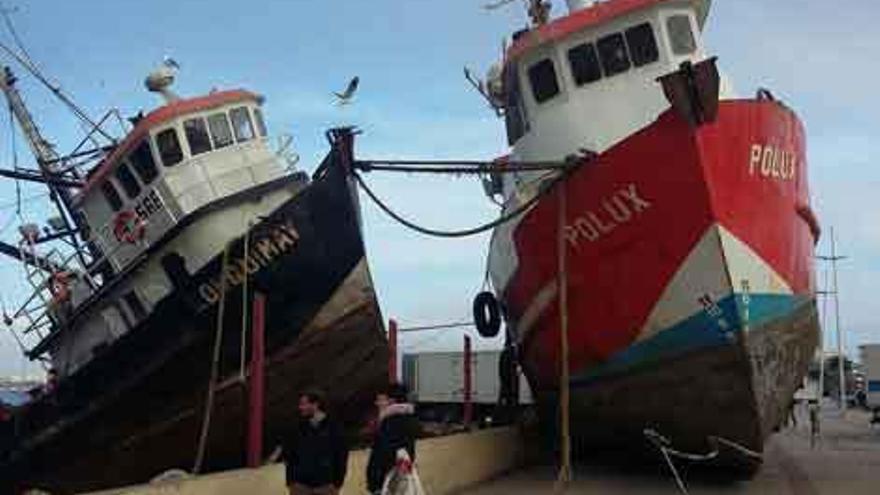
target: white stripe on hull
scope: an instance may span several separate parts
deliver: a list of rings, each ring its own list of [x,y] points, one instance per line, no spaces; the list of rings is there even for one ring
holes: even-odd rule
[[[747,292],[759,294],[792,294],[792,290],[782,277],[753,250],[721,225],[716,224],[707,229],[700,241],[696,244],[664,290],[641,329],[637,341],[646,340],[665,328],[669,328],[705,309],[700,299],[706,296],[717,302],[735,293]]]

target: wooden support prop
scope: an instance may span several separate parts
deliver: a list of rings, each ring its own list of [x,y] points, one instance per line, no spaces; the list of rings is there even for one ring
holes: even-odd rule
[[[568,291],[565,229],[566,221],[566,183],[562,182],[558,186],[559,203],[558,208],[557,252],[558,258],[558,294],[560,329],[560,365],[560,393],[559,397],[561,450],[560,468],[555,489],[555,493],[562,493],[572,478],[571,463],[570,410],[570,385],[568,323]]]
[[[472,349],[470,336],[464,335],[464,342],[463,369],[463,422],[465,426],[469,428],[472,421],[473,413],[472,386]]]
[[[253,298],[253,318],[251,340],[251,357],[249,387],[249,414],[247,456],[247,463],[249,467],[257,467],[262,463],[263,440],[264,405],[264,365],[265,343],[264,337],[265,323],[265,295],[256,291]]]
[[[395,383],[399,382],[397,361],[398,357],[398,332],[399,330],[397,321],[394,319],[389,319],[388,330],[389,361],[388,364],[388,378],[390,383]]]

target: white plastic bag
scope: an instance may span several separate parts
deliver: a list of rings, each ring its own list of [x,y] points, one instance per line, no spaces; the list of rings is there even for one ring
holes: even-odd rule
[[[394,466],[385,478],[382,488],[381,495],[426,495],[414,464],[405,449],[399,449],[397,452],[397,460]]]

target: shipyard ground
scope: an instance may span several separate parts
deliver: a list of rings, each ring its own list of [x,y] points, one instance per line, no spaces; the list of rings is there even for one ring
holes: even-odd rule
[[[767,446],[764,466],[753,480],[742,482],[723,482],[709,475],[690,472],[685,477],[687,492],[693,495],[704,494],[757,494],[840,495],[877,494],[880,483],[880,426],[870,427],[868,412],[851,410],[844,416],[832,405],[827,405],[821,416],[822,439],[811,449],[807,411],[799,411],[797,427],[790,427],[771,437]],[[611,463],[587,460],[576,466],[573,481],[565,493],[641,494],[681,494],[669,472],[659,466],[624,467]],[[528,468],[464,492],[467,495],[505,495],[551,493],[556,474],[555,468],[549,467]]]
[[[880,427],[870,428],[868,414],[862,411],[851,411],[843,418],[835,407],[829,405],[822,415],[822,438],[815,448],[811,448],[807,416],[803,410],[796,425],[775,435],[768,441],[764,466],[753,480],[734,483],[692,470],[684,474],[689,494],[754,494],[843,495],[876,494],[880,481]],[[555,469],[550,466],[515,469],[535,447],[533,440],[524,442],[518,428],[498,428],[420,440],[417,446],[419,472],[428,495],[486,495],[553,494]],[[182,495],[286,495],[282,464],[273,464],[256,469],[244,469],[133,487],[115,489],[91,495],[159,495],[171,493]],[[681,494],[666,466],[654,461],[642,464],[632,462],[614,463],[595,461],[584,461],[576,467],[573,481],[565,493],[636,494]],[[349,476],[340,495],[358,495],[366,493],[363,480],[367,451],[352,452],[349,461]]]

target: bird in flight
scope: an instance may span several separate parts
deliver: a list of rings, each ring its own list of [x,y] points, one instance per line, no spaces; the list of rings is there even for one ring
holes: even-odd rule
[[[359,84],[359,77],[355,76],[355,77],[351,79],[344,91],[341,93],[333,92],[334,96],[338,99],[337,104],[340,105],[345,105],[351,103],[351,102]]]

